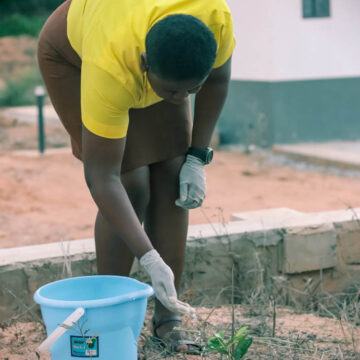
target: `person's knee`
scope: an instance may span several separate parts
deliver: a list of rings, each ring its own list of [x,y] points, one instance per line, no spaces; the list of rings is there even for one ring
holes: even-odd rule
[[[184,162],[184,156],[178,156],[178,157],[161,162],[155,164],[150,167],[152,187],[151,200],[152,204],[156,203],[163,204],[174,204],[179,195],[179,174],[182,166]]]
[[[162,179],[165,181],[170,178],[173,179],[177,179],[182,166],[185,160],[185,156],[184,155],[180,155],[180,156],[157,163],[151,166],[151,170],[152,172],[157,178]]]

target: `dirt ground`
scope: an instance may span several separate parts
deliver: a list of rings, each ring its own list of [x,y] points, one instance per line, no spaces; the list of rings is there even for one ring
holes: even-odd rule
[[[22,150],[37,148],[37,129],[35,125],[20,123],[13,121],[0,121],[0,246],[4,248],[92,237],[96,209],[85,183],[81,163],[71,155],[69,148],[59,148],[68,145],[68,138],[61,126],[51,125],[46,126],[48,148],[57,148],[54,153],[50,151],[39,157],[36,151],[24,154]],[[190,224],[229,221],[231,213],[280,207],[286,207],[305,212],[326,211],[360,206],[359,178],[336,176],[324,172],[298,171],[290,167],[272,165],[261,156],[218,150],[215,155],[213,163],[207,167],[207,195],[202,208],[190,211]]]
[[[360,348],[360,329],[353,326],[349,323],[327,318],[321,318],[311,314],[296,314],[291,310],[283,308],[277,309],[275,323],[272,316],[249,316],[249,308],[245,306],[235,305],[234,322],[236,331],[243,326],[247,326],[249,335],[253,339],[253,343],[244,359],[303,360],[313,359],[332,360],[358,360]],[[38,359],[35,352],[36,348],[45,338],[43,327],[37,322],[30,323],[18,323],[8,328],[0,330],[0,360],[27,360]],[[218,332],[223,332],[226,340],[230,338],[232,324],[231,307],[211,308],[197,308],[198,321],[187,320],[182,327],[188,330],[191,337],[199,343],[205,345],[208,338]],[[151,310],[147,316],[140,343],[148,359],[157,360],[164,358],[150,341],[151,331],[150,322]],[[170,359],[181,359],[196,360],[201,358],[197,356],[183,356],[182,355],[166,357]],[[202,359],[220,359],[219,354],[209,353]],[[51,359],[46,355],[40,358],[46,360]],[[275,332],[273,337],[273,328]]]

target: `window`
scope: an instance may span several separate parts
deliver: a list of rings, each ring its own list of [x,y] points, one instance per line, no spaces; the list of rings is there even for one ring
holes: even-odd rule
[[[325,17],[329,17],[330,15],[330,0],[302,0],[303,2],[303,18],[310,18]]]

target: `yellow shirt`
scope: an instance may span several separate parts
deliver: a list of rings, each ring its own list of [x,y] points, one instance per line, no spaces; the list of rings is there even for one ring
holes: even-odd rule
[[[209,27],[214,34],[218,47],[215,68],[224,64],[231,57],[235,44],[231,14],[225,0],[72,0],[67,19],[67,34],[72,47],[82,59],[81,82],[81,98],[82,120],[87,129],[97,135],[108,138],[121,138],[126,136],[129,119],[128,113],[130,108],[143,108],[162,101],[151,88],[146,75],[140,68],[140,54],[145,51],[145,39],[148,32],[154,24],[168,15],[179,14],[187,14],[197,17]]]

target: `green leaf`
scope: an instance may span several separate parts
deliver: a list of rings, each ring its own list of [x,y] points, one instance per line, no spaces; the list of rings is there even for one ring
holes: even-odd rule
[[[235,336],[228,341],[227,346],[228,347],[238,341],[243,341],[247,336],[247,334],[243,335],[243,334],[247,329],[247,327],[242,327],[236,334]]]
[[[246,325],[245,327],[240,328],[238,332],[236,333],[235,337],[240,337],[247,329]]]
[[[222,333],[217,333],[214,335],[218,341],[221,345],[222,346],[223,346],[225,350],[226,348],[226,344],[224,338],[224,334]]]
[[[216,350],[224,346],[222,344],[219,340],[219,339],[214,336],[213,337],[209,338],[207,342],[207,347],[209,348],[216,349]]]
[[[248,334],[244,335],[239,338],[235,338],[235,337],[231,339],[230,340],[227,345],[228,348],[235,344],[236,344],[237,347],[239,345],[237,344],[244,342],[244,341],[248,335],[246,335]]]
[[[224,334],[220,333],[217,333],[212,337],[208,339],[206,348],[207,348],[208,351],[216,351],[222,354],[228,355],[228,353],[225,341],[224,340]]]
[[[234,359],[237,360],[241,359],[247,352],[252,343],[253,339],[251,338],[247,338],[249,339],[244,339],[244,341],[238,343],[237,347],[236,347],[234,355]]]

